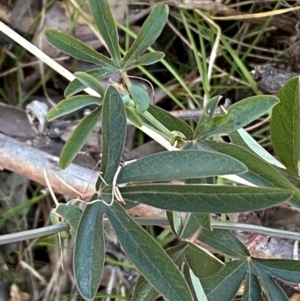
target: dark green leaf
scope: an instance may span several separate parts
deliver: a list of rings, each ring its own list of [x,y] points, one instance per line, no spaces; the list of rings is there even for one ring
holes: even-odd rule
[[[188,247],[186,248],[185,255],[186,260],[190,268],[193,272],[198,278],[209,277],[219,272],[224,266],[224,264],[218,259],[208,252],[208,251],[201,247],[193,244],[192,243],[188,243]]]
[[[157,51],[153,52],[147,53],[141,56],[135,61],[133,63],[134,65],[139,66],[144,66],[151,65],[160,61],[164,58],[165,54],[162,52]]]
[[[105,42],[113,60],[116,66],[120,67],[121,57],[119,47],[118,34],[115,22],[113,17],[107,0],[89,0],[90,5],[94,18],[95,22],[100,33]]]
[[[206,136],[210,136],[221,133],[226,134],[230,133],[236,130],[245,126],[259,117],[266,113],[274,106],[278,103],[278,99],[274,96],[266,95],[261,95],[257,96],[253,96],[242,100],[233,105],[228,109],[228,113],[226,115],[214,117],[209,131],[206,131]]]
[[[188,140],[192,140],[193,136],[193,132],[189,125],[188,124],[172,115],[168,112],[154,105],[150,105],[147,111],[168,129],[172,132],[173,131],[179,131],[183,133]],[[148,124],[152,125],[146,120],[143,121]]]
[[[213,123],[213,115],[217,106],[218,103],[221,97],[220,96],[216,96],[211,99],[210,99],[205,108],[204,112],[201,117],[197,125],[195,130],[193,139],[196,140],[200,138],[202,136],[206,136],[206,134],[210,132],[209,131]]]
[[[108,68],[112,70],[118,70],[113,61],[89,47],[81,41],[61,32],[54,30],[48,29],[45,34],[48,41],[53,45],[59,49],[72,57]]]
[[[121,158],[122,155],[126,137],[127,124],[124,104],[121,97],[119,93],[115,87],[111,85],[108,88],[104,96],[103,102],[102,117],[102,149],[101,170],[102,176],[107,184],[112,185],[114,177],[119,167]]]
[[[298,175],[298,163],[300,152],[300,126],[299,122],[300,118],[300,100],[299,77],[291,79],[279,92],[278,96],[281,102],[273,109],[271,121],[271,136],[272,144],[276,153],[281,161],[292,174]]]
[[[78,290],[83,297],[88,300],[92,300],[95,296],[99,287],[101,278],[105,255],[104,248],[104,243],[102,219],[103,218],[102,205],[101,207],[102,202],[96,202],[86,207],[79,224],[77,234],[74,251],[74,274]]]
[[[80,96],[76,96],[65,99],[60,102],[54,107],[50,109],[47,115],[48,122],[65,115],[69,114],[89,105],[94,104],[100,105],[102,101],[101,98],[93,96],[85,95],[78,95]]]
[[[235,235],[229,231],[224,230],[214,229],[213,231],[209,231],[202,229],[202,231],[198,239],[214,248],[234,257],[246,257],[250,255],[248,250]]]
[[[268,272],[264,269],[258,269],[258,274],[262,282],[266,289],[266,293],[269,298],[269,300],[276,300],[285,301],[289,301],[288,297],[286,295],[280,287],[274,280]]]
[[[168,299],[174,301],[192,301],[191,293],[183,277],[175,265],[156,241],[143,229],[139,226],[129,217],[121,206],[115,201],[112,206],[101,205],[115,231],[118,238],[124,250],[129,258],[153,286],[164,296]]]
[[[253,265],[254,263],[256,268],[259,264],[261,270],[266,270],[266,269],[272,273],[272,275],[276,277],[289,282],[300,283],[300,263],[299,261],[284,259],[262,259],[257,258],[253,259]]]
[[[77,79],[74,79],[67,87],[64,92],[64,95],[66,98],[78,93],[85,89],[86,87],[84,84]],[[98,69],[93,69],[86,72],[88,74],[92,76],[98,80],[99,81],[100,81],[106,78],[110,75],[116,71],[109,68],[96,68]]]
[[[105,91],[105,90],[101,83],[95,78],[91,75],[87,73],[83,72],[75,72],[74,74],[78,80],[82,83],[87,87],[89,87],[95,91],[102,96],[104,95]]]
[[[234,297],[242,282],[246,274],[247,270],[247,264],[248,266],[247,260],[243,259],[244,260],[240,260],[227,263],[225,267],[217,274],[207,278],[202,279],[201,282],[204,290],[207,295],[209,301],[220,300],[220,296],[222,296],[222,301],[231,301]]]
[[[60,204],[56,209],[56,211],[60,216],[64,218],[65,221],[69,224],[70,228],[70,233],[73,239],[74,238],[75,239],[79,222],[82,214],[82,210],[76,206],[74,205],[68,204]]]
[[[263,301],[261,288],[258,280],[257,277],[251,274],[248,274],[246,279],[246,283],[245,288],[242,299],[242,301]]]
[[[145,157],[123,167],[121,170],[117,180],[118,183],[140,182],[151,181],[167,181],[177,179],[184,179],[205,177],[218,175],[233,174],[239,174],[247,171],[246,166],[232,157],[215,152],[195,150],[184,150],[180,151],[167,151],[154,154]]]
[[[230,144],[224,143],[220,143],[212,141],[201,141],[201,143],[222,153],[227,154],[239,160],[245,164],[249,171],[238,176],[258,186],[269,187],[276,187],[290,190],[294,192],[293,198],[300,204],[300,194],[298,190],[274,167],[263,160],[256,155],[242,147]]]
[[[99,107],[93,111],[83,119],[74,131],[72,135],[66,143],[61,151],[59,163],[61,168],[66,168],[71,162],[75,157],[80,150],[84,145],[90,134],[93,130],[96,124],[99,119],[101,112],[101,107]]]
[[[131,301],[154,301],[159,295],[159,294],[153,287],[145,278],[142,274],[138,279],[136,285],[135,284],[135,289],[133,295],[131,299]]]
[[[142,86],[136,85],[132,85],[129,89],[130,94],[135,103],[137,113],[140,114],[144,113],[148,108],[150,103],[150,99],[148,93]]]
[[[180,234],[178,235],[182,238],[186,238],[186,239],[190,237],[198,230],[203,227],[207,229],[207,230],[211,230],[210,225],[210,215],[208,214],[201,214],[191,213],[186,215],[186,219],[184,221],[183,229],[182,229]]]
[[[289,200],[292,194],[290,191],[273,188],[240,187],[228,186],[218,186],[212,185],[208,186],[200,185],[182,185],[155,184],[149,185],[128,186],[120,188],[123,198],[133,202],[139,202],[163,209],[170,210],[187,212],[210,213],[218,212],[223,213],[251,211],[272,206]]]
[[[123,60],[122,64],[122,68],[125,69],[130,68],[134,61],[136,61],[143,52],[158,38],[162,31],[167,21],[168,15],[168,6],[163,3],[158,3],[154,8],[144,23],[137,37],[129,50],[126,54]]]

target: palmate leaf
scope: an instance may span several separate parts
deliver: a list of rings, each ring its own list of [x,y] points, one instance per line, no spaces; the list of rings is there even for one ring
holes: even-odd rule
[[[276,278],[289,282],[300,283],[300,265],[299,261],[280,259],[262,259],[246,257],[246,258],[227,263],[223,269],[218,273],[210,277],[201,279],[202,284],[209,301],[215,301],[219,300],[219,296],[222,295],[222,301],[231,301],[238,289],[241,282],[246,277],[246,286],[244,291],[242,300],[247,300],[252,301],[263,300],[261,294],[262,290],[260,286],[261,284],[264,288],[264,292],[269,298],[269,300],[289,300],[279,284],[279,281],[275,281]]]
[[[293,175],[298,175],[298,162],[300,154],[300,100],[299,77],[292,79],[286,83],[284,87],[279,91],[278,96],[280,103],[273,109],[271,121],[271,136],[272,144],[277,155],[281,161]]]
[[[153,286],[157,290],[168,299],[174,301],[193,301],[191,293],[183,277],[173,262],[157,242],[144,230],[139,226],[129,217],[121,206],[116,201],[111,206],[107,206],[102,202],[102,209],[107,216],[124,250],[129,258]]]
[[[89,0],[90,5],[94,18],[97,27],[101,35],[105,42],[113,60],[116,66],[120,67],[121,57],[119,47],[118,35],[116,25],[109,6],[107,0]]]
[[[102,152],[101,169],[102,177],[105,181],[106,184],[111,185],[113,181],[115,175],[119,167],[121,158],[122,155],[126,137],[127,124],[124,104],[120,95],[116,88],[113,86],[109,86],[104,96],[103,102],[102,117]],[[99,185],[102,180],[99,178],[97,185]]]
[[[60,32],[56,30],[52,30],[48,29],[45,34],[48,41],[53,45],[59,49],[72,57],[85,61],[92,63],[108,68],[112,70],[118,71],[118,69],[114,62],[105,56],[99,53],[85,44],[79,40],[74,38],[69,35]]]
[[[158,3],[154,8],[147,18],[142,27],[137,37],[127,53],[126,54],[123,59],[122,65],[122,69],[127,69],[132,67],[132,65],[139,57],[158,37],[161,33],[167,21],[168,15],[168,10],[169,12],[168,6],[163,3]]]
[[[278,99],[274,96],[265,95],[261,96],[254,96],[244,99],[229,107],[227,114],[225,115],[215,117],[212,119],[210,127],[205,128],[205,130],[199,131],[199,135],[196,136],[199,137],[201,132],[201,138],[218,134],[228,134],[236,130],[245,126],[259,117],[265,114],[274,106],[278,103]]]

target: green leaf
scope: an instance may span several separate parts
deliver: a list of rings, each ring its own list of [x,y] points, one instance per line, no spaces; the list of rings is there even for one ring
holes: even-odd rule
[[[51,121],[64,115],[72,113],[80,109],[89,105],[94,104],[101,105],[102,101],[101,98],[93,96],[87,95],[78,95],[80,96],[76,96],[65,99],[60,102],[55,106],[48,111],[47,117],[48,121]]]
[[[220,96],[216,96],[209,100],[201,117],[197,125],[195,130],[193,139],[196,140],[200,138],[201,136],[205,136],[209,131],[213,123],[213,115],[217,106],[218,103],[221,97]]]
[[[173,131],[178,131],[184,134],[187,140],[192,140],[193,136],[193,131],[189,125],[188,124],[172,115],[168,112],[154,105],[150,105],[147,111],[168,129],[172,132]],[[149,124],[150,125],[152,124],[147,121],[148,120],[144,120],[144,122]]]
[[[105,91],[105,90],[101,83],[95,78],[91,75],[87,73],[83,72],[75,72],[74,74],[78,80],[86,86],[89,87],[101,95],[104,95]]]
[[[243,295],[242,301],[263,301],[262,297],[262,293],[260,285],[258,280],[257,277],[251,274],[248,274],[245,283],[246,283],[245,288]]]
[[[279,91],[278,96],[281,102],[273,109],[271,121],[271,136],[272,144],[276,153],[281,161],[292,174],[298,175],[298,163],[300,152],[300,126],[299,122],[300,118],[300,100],[299,81],[299,77],[292,79],[286,83],[284,87]]]
[[[102,222],[103,214],[101,202],[95,202],[95,203],[88,205],[84,211],[78,227],[76,242],[75,243],[73,264],[74,266],[74,274],[77,287],[82,297],[83,297],[87,300],[93,300],[97,292],[100,283],[104,261],[105,256],[104,245],[103,227]]]
[[[231,301],[234,297],[242,282],[246,274],[247,270],[247,264],[248,266],[247,260],[243,259],[244,260],[240,260],[227,263],[225,267],[217,274],[207,278],[202,279],[201,282],[204,290],[207,295],[209,301],[220,300],[220,296],[222,296],[222,301]]]
[[[82,210],[76,206],[74,205],[68,204],[60,204],[56,209],[55,211],[62,217],[63,217],[65,221],[69,224],[70,228],[70,230],[69,230],[72,237],[73,238],[75,239],[79,222],[82,215]]]
[[[149,181],[168,181],[176,179],[183,179],[196,178],[219,175],[232,174],[239,174],[247,171],[246,166],[232,157],[215,152],[195,150],[184,150],[180,151],[167,151],[154,154],[145,157],[123,167],[120,172],[116,183],[142,182]]]
[[[202,144],[222,153],[228,154],[244,163],[248,167],[248,172],[238,175],[242,178],[258,186],[267,187],[276,187],[290,190],[294,193],[293,198],[296,202],[300,203],[300,193],[277,169],[260,158],[251,152],[242,147],[230,144],[224,143],[220,143],[213,141],[201,141],[201,145]]]
[[[253,264],[255,264],[256,269],[259,265],[262,270],[267,270],[272,273],[272,275],[276,277],[286,281],[289,282],[299,283],[300,279],[300,262],[295,260],[283,259],[261,259],[257,258],[253,259]]]
[[[185,254],[185,258],[190,268],[193,272],[198,278],[209,277],[219,272],[224,266],[224,264],[212,254],[208,251],[200,246],[190,243],[188,243],[188,247],[186,249]]]
[[[284,169],[286,167],[281,163],[274,157],[261,146],[247,131],[242,128],[234,132],[230,133],[229,135],[231,142],[238,145],[246,148],[250,150],[256,154],[270,164]]]
[[[184,221],[183,229],[182,229],[180,234],[178,235],[182,238],[186,238],[186,239],[190,237],[198,230],[203,227],[207,229],[207,230],[211,230],[210,223],[210,215],[208,214],[200,214],[192,213],[186,215],[186,219]]]
[[[134,61],[136,61],[139,57],[148,47],[152,45],[154,41],[158,38],[162,31],[167,21],[168,15],[168,6],[163,3],[158,3],[154,8],[144,23],[137,37],[129,50],[126,54],[123,59],[122,65],[122,69],[126,69],[131,67]]]
[[[206,135],[201,138],[214,135],[222,133],[224,134],[228,134],[236,130],[245,126],[259,117],[266,113],[274,106],[278,103],[278,99],[274,96],[264,95],[257,96],[253,96],[242,100],[233,105],[228,109],[228,113],[226,115],[214,117],[213,122],[209,130],[210,131],[206,131]]]
[[[77,79],[75,79],[71,82],[70,82],[64,92],[64,96],[67,98],[80,92],[86,88],[86,86],[81,82]],[[110,75],[116,71],[109,68],[96,68],[98,69],[93,69],[85,72],[88,74],[100,81],[106,78]]]
[[[240,187],[228,186],[182,185],[160,184],[150,184],[148,185],[129,186],[119,188],[123,198],[129,201],[142,203],[163,209],[176,211],[206,213],[226,213],[247,211],[251,211],[272,206],[289,200],[292,194],[291,191],[273,188]]]
[[[196,276],[190,268],[189,271],[189,272],[192,285],[195,293],[195,298],[193,299],[200,301],[208,301],[202,286],[200,280]]]
[[[221,251],[226,254],[230,255],[234,257],[247,257],[250,255],[248,250],[235,235],[229,231],[217,229],[212,230],[214,231],[209,231],[202,229],[202,231],[198,239],[214,248]]]
[[[121,61],[121,57],[119,47],[119,43],[118,34],[115,22],[108,3],[107,0],[89,0],[90,5],[94,18],[97,27],[102,37],[105,42],[107,47],[116,66],[120,66]]]
[[[118,71],[118,67],[114,63],[114,62],[105,56],[99,53],[85,44],[79,40],[74,38],[69,35],[60,32],[56,30],[48,29],[45,34],[48,41],[53,45],[59,49],[72,57],[108,68]]]
[[[115,201],[112,206],[107,206],[102,203],[102,208],[105,212],[110,222],[113,227],[120,242],[124,250],[129,258],[153,286],[164,296],[168,299],[174,301],[192,301],[191,293],[183,277],[175,265],[157,242],[153,238],[152,236],[139,226],[129,217],[121,206]]]
[[[129,89],[130,94],[135,103],[137,113],[140,114],[144,113],[149,107],[150,103],[150,99],[148,93],[142,86],[136,85],[132,85]]]
[[[151,65],[160,61],[164,58],[165,54],[163,52],[155,51],[156,52],[152,52],[144,54],[137,59],[137,60],[133,62],[134,65],[139,66],[144,66]]]
[[[119,167],[121,158],[122,155],[126,137],[127,124],[124,104],[120,95],[116,88],[110,84],[104,96],[103,102],[102,117],[102,151],[101,170],[102,176],[107,184],[112,185],[114,177]]]
[[[96,124],[99,119],[101,112],[101,107],[99,107],[93,111],[82,120],[76,128],[69,139],[64,146],[61,152],[60,157],[59,163],[61,168],[66,168],[71,162],[75,157],[80,150],[84,145],[90,134],[93,130]]]
[[[143,275],[141,275],[138,279],[136,283],[135,288],[131,301],[152,301],[156,299],[159,295],[159,292],[156,291],[151,284],[147,281]]]

